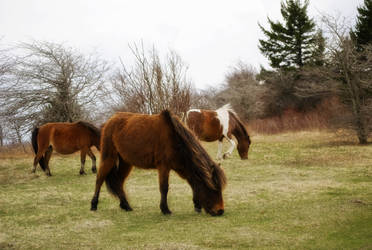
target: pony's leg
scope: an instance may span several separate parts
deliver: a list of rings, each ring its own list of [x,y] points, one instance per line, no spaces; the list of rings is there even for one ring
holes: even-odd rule
[[[118,191],[118,195],[120,202],[120,207],[125,210],[127,211],[131,211],[133,210],[129,204],[128,200],[127,200],[125,192],[123,186],[124,188],[124,183],[126,179],[129,175],[131,171],[134,168],[131,165],[123,161],[123,160],[119,155],[119,165],[120,177]]]
[[[231,155],[233,150],[234,150],[234,149],[236,145],[235,141],[231,138],[229,138],[228,136],[226,137],[228,141],[229,141],[231,145],[227,152],[224,153],[223,157],[224,159]]]
[[[169,175],[170,169],[167,168],[162,166],[158,166],[159,187],[160,188],[161,196],[160,208],[163,214],[171,214],[171,212],[168,207],[167,201],[167,197],[169,186]]]
[[[103,159],[101,160],[99,169],[96,177],[96,181],[95,192],[91,202],[91,210],[93,211],[97,210],[97,206],[101,187],[107,176],[111,170],[115,165],[115,163],[116,159],[112,157],[107,157],[109,158]]]
[[[33,167],[31,171],[33,173],[37,172],[36,171],[37,164],[38,164],[43,155],[40,153],[39,153],[41,151],[38,151],[38,152],[35,156],[34,159]]]
[[[37,165],[44,155],[45,151],[46,151],[48,146],[46,145],[44,145],[40,146],[39,144],[39,148],[38,151],[35,156],[34,158],[33,167],[31,171],[33,173],[37,172],[36,171],[36,169]],[[45,157],[44,160],[45,162]]]
[[[97,172],[96,163],[96,158],[94,154],[93,153],[89,147],[87,152],[92,161],[92,172],[95,173]]]
[[[46,170],[45,168],[46,174],[47,176],[51,176],[51,174],[49,166],[49,162],[53,151],[53,147],[51,146],[49,146],[45,153],[45,166]]]
[[[81,159],[81,164],[80,173],[79,171],[80,175],[84,175],[86,174],[84,170],[85,163],[87,151],[86,149],[81,149],[80,153]]]
[[[202,207],[201,207],[199,199],[197,197],[196,192],[193,188],[193,196],[194,210],[199,213],[201,212]]]
[[[222,158],[222,152],[223,142],[223,138],[219,140],[218,143],[217,159],[217,160],[221,160]]]

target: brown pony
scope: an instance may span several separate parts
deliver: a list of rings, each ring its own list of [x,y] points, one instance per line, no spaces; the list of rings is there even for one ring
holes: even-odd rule
[[[92,172],[96,174],[96,158],[90,148],[94,145],[99,151],[100,147],[99,143],[100,139],[100,130],[90,123],[80,121],[73,123],[47,123],[34,129],[32,133],[32,144],[35,154],[32,172],[35,172],[37,164],[39,163],[41,167],[46,173],[46,175],[51,176],[49,165],[49,161],[53,151],[53,149],[57,152],[63,154],[71,154],[80,150],[81,162],[80,175],[85,174],[84,168],[86,155],[87,153],[92,160]]]
[[[91,210],[96,210],[101,186],[105,180],[109,191],[120,199],[120,207],[127,211],[133,210],[127,201],[123,186],[125,181],[134,166],[146,169],[158,169],[159,185],[161,195],[160,208],[163,214],[171,214],[167,204],[168,182],[170,170],[174,170],[181,178],[186,179],[193,191],[193,200],[195,211],[200,212],[202,208],[211,215],[222,215],[224,211],[222,192],[226,182],[226,178],[223,170],[210,157],[190,131],[176,118],[168,110],[164,110],[160,114],[150,115],[121,112],[115,114],[107,121],[102,130],[101,145],[101,158],[96,180],[95,192],[91,204]]]
[[[213,110],[192,109],[187,112],[185,118],[187,126],[195,133],[200,140],[210,142],[219,140],[217,159],[229,157],[234,149],[236,144],[232,137],[233,134],[238,142],[237,148],[241,159],[248,159],[248,152],[251,142],[250,137],[244,125],[230,106],[230,104],[227,104],[215,111]],[[231,144],[231,146],[227,152],[221,157],[222,149],[222,142],[225,137]]]

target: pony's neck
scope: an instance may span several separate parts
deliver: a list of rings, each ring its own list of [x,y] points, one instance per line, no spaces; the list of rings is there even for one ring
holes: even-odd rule
[[[244,132],[240,126],[235,126],[235,127],[232,131],[232,133],[238,141],[238,143],[239,143],[244,140],[249,140],[249,138]]]
[[[238,143],[239,143],[244,140],[245,141],[250,141],[250,138],[243,124],[236,118],[234,114],[230,114],[230,120],[231,118],[234,122],[232,123],[234,124],[231,130],[231,132],[235,137],[238,141]]]
[[[194,169],[187,166],[189,166],[194,163],[188,162],[190,163],[186,163],[186,161],[182,163],[184,166],[182,169],[178,168],[174,168],[178,175],[187,181],[192,189],[196,192],[200,189],[200,186],[204,186],[206,187],[210,186],[210,182],[208,185],[207,181],[208,182],[206,178],[205,173],[202,171],[199,172],[198,169]]]

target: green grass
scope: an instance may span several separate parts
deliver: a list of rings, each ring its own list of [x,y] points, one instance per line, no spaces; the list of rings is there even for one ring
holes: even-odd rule
[[[134,212],[125,212],[119,208],[119,202],[102,188],[97,212],[90,212],[90,201],[94,192],[95,176],[90,171],[90,162],[87,158],[86,176],[79,176],[79,155],[63,156],[53,155],[50,165],[53,176],[48,179],[38,167],[37,174],[30,174],[32,156],[24,157],[0,157],[0,249],[252,249],[372,249],[372,146],[359,146],[352,138],[321,132],[303,132],[269,136],[252,136],[253,143],[247,161],[241,161],[236,152],[222,164],[228,179],[228,186],[224,192],[225,214],[220,217],[212,217],[204,213],[198,214],[193,211],[191,188],[174,173],[170,178],[169,205],[174,214],[164,217],[159,210],[159,197],[157,172],[134,169],[126,184],[127,193]],[[218,143],[203,143],[211,155],[215,158]]]

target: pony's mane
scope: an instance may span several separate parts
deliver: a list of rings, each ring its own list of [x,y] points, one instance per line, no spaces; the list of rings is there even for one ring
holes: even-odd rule
[[[230,112],[236,115],[236,113],[231,106],[231,105],[232,104],[228,103],[223,106],[217,109],[216,112],[221,111],[225,111]]]
[[[233,119],[235,119],[237,124],[240,128],[244,135],[248,137],[249,139],[249,135],[244,124],[239,118],[236,114],[237,113],[233,112],[229,111],[230,114]]]
[[[86,127],[87,128],[97,136],[100,137],[100,129],[97,128],[97,127],[90,123],[83,121],[80,121],[76,122],[76,123]]]
[[[203,181],[206,185],[212,189],[217,190],[222,190],[226,184],[226,178],[224,173],[222,169],[212,160],[208,154],[195,137],[192,132],[188,129],[175,117],[167,110],[161,111],[161,116],[166,120],[173,130],[175,134],[174,138],[176,147],[176,152],[178,152],[181,158],[180,162],[186,167],[191,168],[192,173],[199,181]]]

